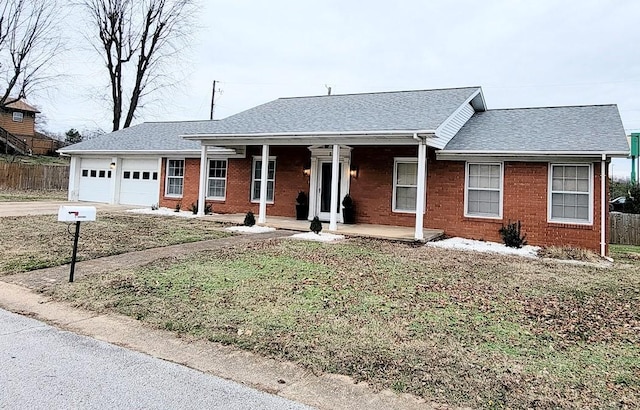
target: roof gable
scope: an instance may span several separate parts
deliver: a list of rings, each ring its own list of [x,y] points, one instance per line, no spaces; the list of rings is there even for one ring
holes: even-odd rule
[[[27,103],[22,99],[19,99],[19,100],[12,102],[8,104],[5,104],[3,108],[7,109],[20,111],[27,112],[39,113],[40,111],[34,107]],[[13,99],[12,97],[9,97],[9,101]]]

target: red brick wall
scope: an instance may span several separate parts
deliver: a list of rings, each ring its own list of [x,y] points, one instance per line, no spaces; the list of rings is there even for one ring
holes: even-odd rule
[[[267,215],[295,217],[295,200],[300,190],[309,193],[309,178],[303,175],[304,165],[310,163],[310,151],[305,147],[292,147],[270,146],[270,157],[275,157],[276,176],[275,181],[274,204],[267,204]],[[244,213],[251,211],[258,214],[259,203],[251,203],[251,172],[253,156],[261,156],[261,147],[247,147],[247,157],[239,159],[232,158],[228,160],[226,197],[224,201],[206,201],[212,204],[213,211],[217,213]],[[199,170],[200,159],[186,159],[185,164],[184,191],[182,200],[164,196],[165,188],[166,162],[163,158],[160,206],[174,208],[177,202],[182,202],[182,208],[186,209],[198,200]]]
[[[465,162],[436,161],[430,160],[428,166],[427,211],[425,226],[445,230],[446,235],[501,242],[498,231],[504,222],[521,220],[522,232],[526,234],[529,244],[541,245],[571,246],[589,249],[600,253],[600,162],[594,163],[594,212],[592,225],[561,224],[547,222],[548,180],[549,163],[504,162],[504,173],[503,220],[464,217],[464,186]]]
[[[531,245],[565,245],[590,249],[600,253],[600,162],[594,163],[594,217],[593,225],[560,224],[547,222],[548,163],[504,162],[503,220],[464,217],[464,197],[465,163],[461,161],[437,161],[434,150],[429,148],[427,166],[427,200],[424,227],[443,229],[447,235],[501,242],[498,229],[510,220],[522,222],[522,229]],[[355,202],[357,223],[366,223],[414,227],[414,214],[392,212],[394,157],[417,157],[417,147],[373,147],[359,146],[352,149],[352,164],[359,168],[359,176],[350,180],[350,192]],[[303,167],[310,162],[310,153],[306,147],[287,147],[271,146],[270,156],[276,156],[275,204],[268,204],[267,215],[295,217],[295,199],[299,191],[309,192],[309,178],[302,174]],[[251,168],[253,156],[261,154],[261,147],[247,147],[247,157],[243,159],[228,159],[227,195],[225,201],[212,201],[214,213],[244,213],[250,210],[257,214],[259,204],[250,202]],[[173,208],[179,200],[185,210],[198,199],[199,159],[187,159],[185,165],[185,186],[183,199],[172,199],[164,196],[166,159],[163,160],[160,205]]]

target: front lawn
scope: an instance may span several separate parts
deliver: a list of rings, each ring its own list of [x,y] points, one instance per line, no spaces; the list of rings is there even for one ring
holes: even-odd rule
[[[113,311],[126,314],[162,328],[236,346],[272,357],[292,360],[316,372],[331,372],[349,375],[377,386],[415,394],[437,402],[485,408],[640,408],[640,264],[615,264],[611,268],[575,265],[363,239],[351,239],[335,245],[288,240],[259,242],[249,247],[235,247],[197,254],[184,260],[160,260],[145,267],[120,270],[72,284],[61,284],[48,291],[52,296],[97,311]]]
[[[174,217],[164,217],[149,215],[137,215],[122,212],[99,214],[96,222],[82,223],[78,251],[78,260],[84,260],[139,250],[229,236],[229,234],[220,230],[221,225],[215,222]],[[0,276],[20,272],[70,263],[72,250],[75,224],[57,222],[57,215],[42,215],[40,216],[8,217],[0,218],[1,233],[0,238]]]

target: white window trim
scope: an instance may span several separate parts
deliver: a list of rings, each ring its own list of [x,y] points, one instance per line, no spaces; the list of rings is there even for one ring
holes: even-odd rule
[[[186,168],[186,160],[183,158],[167,158],[166,164],[165,189],[165,196],[171,198],[182,198],[184,194],[184,187],[185,189],[184,182],[185,180],[184,175]],[[182,178],[182,194],[169,194],[168,192],[169,182],[169,178]],[[182,177],[170,176],[169,173],[169,161],[182,161],[183,165],[183,173]]]
[[[396,213],[413,214],[415,215],[416,211],[414,210],[398,209],[396,205],[396,201],[397,177],[397,165],[400,163],[413,163],[418,164],[418,159],[414,157],[394,157],[393,176],[392,201],[392,212]],[[416,196],[418,189],[418,181],[416,181]],[[426,205],[425,210],[422,214],[426,213]]]
[[[548,172],[548,190],[547,188],[548,198],[547,222],[551,223],[560,224],[585,225],[593,225],[594,192],[594,188],[593,163],[549,163]],[[589,206],[589,217],[588,221],[578,219],[552,218],[552,195],[553,167],[555,166],[587,166],[589,169],[589,190],[588,194],[589,198],[588,200]],[[576,193],[574,192],[566,192],[562,191],[558,193]]]
[[[24,122],[24,113],[18,111],[14,111],[12,114],[12,118],[13,122],[20,122],[20,123]]]
[[[227,178],[228,176],[228,158],[209,158],[207,162],[207,170],[206,199],[217,201],[226,201],[226,195],[228,184]],[[212,196],[208,196],[209,190],[209,182],[211,179],[222,180],[222,178],[216,177],[211,177],[209,173],[210,172],[211,164],[210,166],[211,161],[225,161],[225,175],[224,179],[225,183],[224,196],[220,197]]]
[[[504,162],[490,162],[474,161],[465,163],[464,187],[464,217],[471,218],[475,218],[499,220],[504,218],[503,217],[504,182]],[[469,176],[469,165],[500,165],[500,177],[499,214],[497,215],[488,214],[470,213],[468,211]]]
[[[254,180],[256,162],[262,160],[262,156],[253,156],[252,162],[251,173],[250,197],[250,203],[260,203],[260,198],[254,199],[253,198],[254,183],[258,180]],[[271,200],[267,199],[266,204],[273,204],[275,199],[275,186],[276,164],[276,156],[269,156],[269,162],[274,161],[274,169],[273,188],[274,192],[273,193],[274,198]],[[267,178],[267,182],[269,181]]]

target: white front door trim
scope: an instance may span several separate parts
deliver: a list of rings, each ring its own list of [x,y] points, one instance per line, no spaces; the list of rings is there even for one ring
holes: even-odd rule
[[[321,146],[312,146],[308,148],[311,152],[311,172],[310,177],[309,208],[309,217],[311,220],[314,216],[318,216],[322,220],[330,222],[330,214],[325,214],[320,212],[320,200],[322,192],[322,174],[322,163],[333,163],[333,147]],[[343,145],[339,147],[339,163],[342,167],[341,172],[341,180],[338,198],[339,205],[346,194],[350,192],[350,177],[351,155],[352,148]],[[342,223],[342,215],[339,211],[336,216],[336,222]]]

